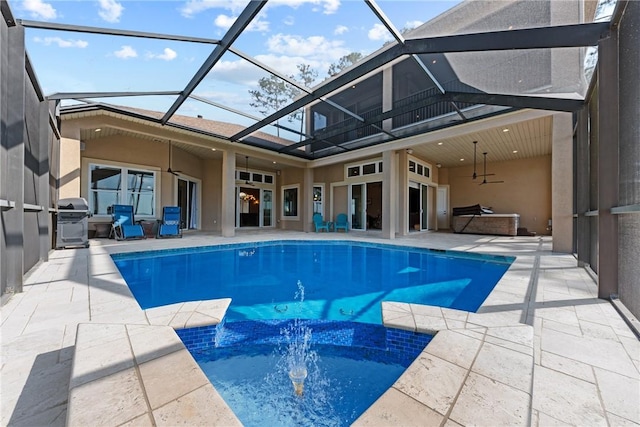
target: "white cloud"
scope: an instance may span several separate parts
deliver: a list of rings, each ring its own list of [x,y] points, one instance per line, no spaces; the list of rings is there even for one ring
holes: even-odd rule
[[[177,56],[177,52],[169,48],[165,48],[162,54],[159,54],[147,53],[146,56],[149,59],[159,59],[167,61],[171,61],[175,59]]]
[[[344,34],[349,31],[348,27],[347,27],[343,25],[339,25],[334,29],[333,34],[336,35],[340,35]]]
[[[392,35],[388,31],[384,25],[377,23],[368,31],[368,39],[376,41],[384,41],[393,40]]]
[[[283,20],[283,24],[289,26],[291,26],[295,24],[295,17],[291,15],[287,15]]]
[[[46,46],[55,45],[61,48],[83,48],[87,47],[89,43],[83,40],[65,39],[58,37],[43,37],[45,38],[38,37],[34,37],[34,41],[42,44]]]
[[[214,21],[214,24],[218,27],[222,29],[227,30],[230,28],[237,18],[237,16],[232,17],[230,16],[221,14],[216,17]]]
[[[332,14],[336,13],[340,6],[341,2],[340,0],[270,0],[266,7],[288,6],[295,9],[304,4],[308,4],[316,6],[318,8],[313,10],[322,10],[322,13],[327,14]]]
[[[261,32],[265,32],[269,31],[269,21],[262,19],[260,18],[262,17],[258,17],[252,21],[247,27],[247,31]]]
[[[336,13],[340,6],[340,0],[323,0],[322,3],[324,7],[324,13],[327,14],[332,14]]]
[[[233,24],[236,20],[238,16],[230,16],[222,14],[215,17],[214,24],[218,27],[224,30],[228,30]],[[259,18],[256,18],[247,26],[246,31],[250,31],[265,32],[269,30],[269,22]]]
[[[114,23],[119,22],[121,16],[124,9],[122,5],[115,0],[98,0],[99,2],[100,9],[98,13],[101,18],[106,21]]]
[[[233,15],[240,13],[244,8],[246,4],[246,0],[188,0],[180,10],[181,14],[186,17],[191,17],[206,10],[218,8],[231,11]]]
[[[413,29],[418,27],[424,24],[424,23],[425,22],[416,20],[414,21],[409,21],[405,24],[405,28],[408,28]]]
[[[213,78],[216,83],[216,87],[220,87],[220,82],[225,82],[241,86],[239,93],[247,91],[258,86],[258,80],[269,75],[246,61],[236,60],[238,61],[220,61],[209,74],[208,78]],[[317,61],[309,60],[308,58],[278,55],[259,55],[254,58],[263,63],[287,76],[294,75],[298,73],[297,65],[301,63],[310,64],[313,68],[322,69],[326,69],[329,65]]]
[[[27,11],[31,13],[29,14],[34,18],[50,20],[56,19],[57,15],[57,11],[51,4],[43,2],[42,0],[26,0],[22,3],[22,7]]]
[[[114,52],[114,55],[119,58],[124,59],[134,58],[138,56],[138,55],[134,48],[128,45],[123,45],[120,50]]]
[[[267,44],[268,50],[274,53],[292,56],[311,57],[320,57],[329,59],[334,58],[339,58],[348,53],[348,49],[344,48],[344,42],[335,40],[331,41],[322,36],[313,36],[305,38],[299,36],[282,34],[276,34],[268,39]]]

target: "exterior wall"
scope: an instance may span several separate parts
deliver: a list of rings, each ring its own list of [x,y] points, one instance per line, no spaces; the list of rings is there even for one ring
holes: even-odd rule
[[[222,160],[207,159],[203,161],[202,197],[201,222],[202,229],[208,231],[221,231],[221,218],[222,214],[220,201],[222,200]]]
[[[344,167],[342,164],[338,164],[314,169],[314,183],[319,184],[319,183],[324,184],[324,189],[325,193],[324,198],[324,212],[326,220],[335,221],[336,214],[341,213],[346,213],[347,199],[347,191],[336,193],[331,191],[331,183],[341,182],[344,181]]]
[[[175,205],[177,201],[176,185],[178,180],[175,175],[165,172],[169,164],[169,149],[167,144],[154,141],[127,136],[110,136],[102,138],[85,141],[83,150],[78,152],[81,156],[81,167],[77,168],[80,184],[78,192],[75,180],[66,185],[64,193],[72,197],[80,196],[89,199],[89,163],[97,163],[101,162],[135,166],[157,171],[159,178],[156,189],[157,193],[155,211],[156,220],[162,217],[162,206]],[[174,146],[172,157],[172,169],[177,170],[188,171],[188,177],[202,180],[202,186],[210,188],[203,175],[203,160]],[[219,217],[219,213],[209,211],[203,202],[204,190],[200,202],[201,224],[202,228],[212,229],[214,216]],[[69,149],[73,162],[64,161],[65,167],[69,174],[76,171],[75,150]],[[96,215],[89,219],[90,224],[109,222],[111,217],[104,215]],[[79,142],[69,139],[65,139],[65,144],[72,147],[79,146]]]
[[[81,154],[81,145],[79,139],[67,138],[62,137],[60,141],[60,159],[59,182],[59,198],[65,198],[78,197],[80,193]]]
[[[473,166],[453,168],[448,169],[450,190],[450,208],[478,204],[491,207],[495,213],[518,213],[520,217],[520,227],[525,227],[530,231],[540,235],[550,234],[547,230],[547,224],[552,215],[551,204],[551,156],[543,156],[534,158],[507,162],[491,162],[487,164],[487,171],[496,175],[487,177],[487,181],[498,180],[505,180],[500,184],[477,185],[483,180],[479,177],[474,181],[470,178],[473,172]]]

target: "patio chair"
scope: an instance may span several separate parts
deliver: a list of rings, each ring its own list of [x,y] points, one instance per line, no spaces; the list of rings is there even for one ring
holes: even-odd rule
[[[158,227],[157,238],[178,237],[182,238],[182,234],[180,226],[181,214],[181,208],[178,206],[164,206],[163,211],[162,221]]]
[[[145,238],[144,229],[140,224],[136,224],[134,219],[133,206],[131,205],[113,205],[112,210],[112,215],[113,219],[112,226],[112,232],[117,240],[140,239]]]
[[[346,232],[348,232],[349,225],[348,222],[348,218],[346,214],[342,213],[337,215],[336,220],[334,224],[334,229],[336,232],[340,229],[342,229]]]
[[[322,215],[319,213],[315,213],[313,216],[313,221],[315,228],[316,233],[323,229],[328,232],[330,231],[330,223],[323,220]]]

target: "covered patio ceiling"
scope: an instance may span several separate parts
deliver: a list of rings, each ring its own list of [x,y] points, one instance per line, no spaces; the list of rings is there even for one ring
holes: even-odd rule
[[[68,24],[18,19],[16,23],[29,30],[93,34],[107,37],[161,40],[202,45],[208,53],[197,70],[189,75],[184,86],[152,91],[140,90],[69,92],[53,92],[48,99],[64,101],[64,105],[78,104],[117,107],[106,101],[116,100],[118,106],[126,106],[130,100],[155,97],[171,100],[170,105],[161,111],[161,116],[147,119],[162,125],[171,124],[177,115],[188,115],[187,103],[198,103],[212,109],[211,118],[217,117],[216,111],[237,116],[242,127],[232,134],[224,136],[229,141],[307,160],[326,160],[334,155],[384,144],[407,148],[446,167],[456,166],[472,153],[472,140],[479,140],[490,153],[493,161],[547,154],[551,151],[549,115],[513,116],[514,112],[531,109],[549,111],[573,112],[582,109],[589,84],[582,67],[575,69],[580,72],[570,78],[572,84],[548,88],[533,93],[495,84],[484,87],[465,84],[461,70],[443,72],[438,70],[435,58],[445,58],[451,71],[454,63],[462,56],[478,64],[502,52],[522,52],[521,59],[526,64],[528,53],[550,50],[556,60],[564,56],[584,57],[586,51],[608,36],[610,21],[581,23],[568,18],[556,21],[553,26],[540,24],[533,15],[527,22],[515,20],[507,27],[489,22],[487,27],[460,25],[441,26],[438,21],[445,21],[449,13],[459,13],[465,2],[412,30],[402,32],[387,13],[400,2],[365,0],[361,6],[389,32],[393,39],[350,67],[312,87],[307,87],[277,67],[244,52],[242,36],[262,16],[268,1],[248,1],[221,39]],[[239,109],[206,93],[202,83],[214,79],[216,70],[229,54],[259,69],[267,76],[274,76],[299,93],[291,102],[262,116],[249,106]],[[389,66],[407,58],[415,61],[437,90],[432,94],[392,106],[374,116],[364,117],[355,112],[339,94],[346,89],[360,83]],[[345,135],[364,126],[372,126],[418,108],[443,102],[449,103],[455,111],[447,116],[434,116],[417,125],[399,131],[378,127],[378,134],[357,141],[347,138],[342,142],[333,142],[328,136]],[[327,132],[311,132],[305,123],[289,123],[286,118],[317,104],[325,104],[325,108],[338,111],[353,119]],[[415,138],[433,133],[503,114],[511,114],[512,120],[495,124],[492,128],[480,127],[438,138]],[[509,66],[497,63],[488,72],[501,74],[497,81],[508,81]],[[258,132],[278,134],[278,144],[256,137]],[[482,112],[469,114],[463,106],[483,107]],[[507,4],[513,2],[483,2],[488,5]],[[473,10],[477,9],[483,1],[473,1]],[[218,154],[202,150],[202,155],[213,156]],[[447,79],[455,79],[459,83],[455,86]],[[358,20],[358,16],[349,16],[349,20]],[[319,143],[325,150],[315,150]]]

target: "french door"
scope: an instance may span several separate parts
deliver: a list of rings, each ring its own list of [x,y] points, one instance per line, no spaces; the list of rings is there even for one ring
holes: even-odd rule
[[[199,203],[198,196],[199,190],[197,182],[178,177],[177,194],[178,205],[181,209],[181,214],[180,225],[181,229],[198,229],[198,217]]]

